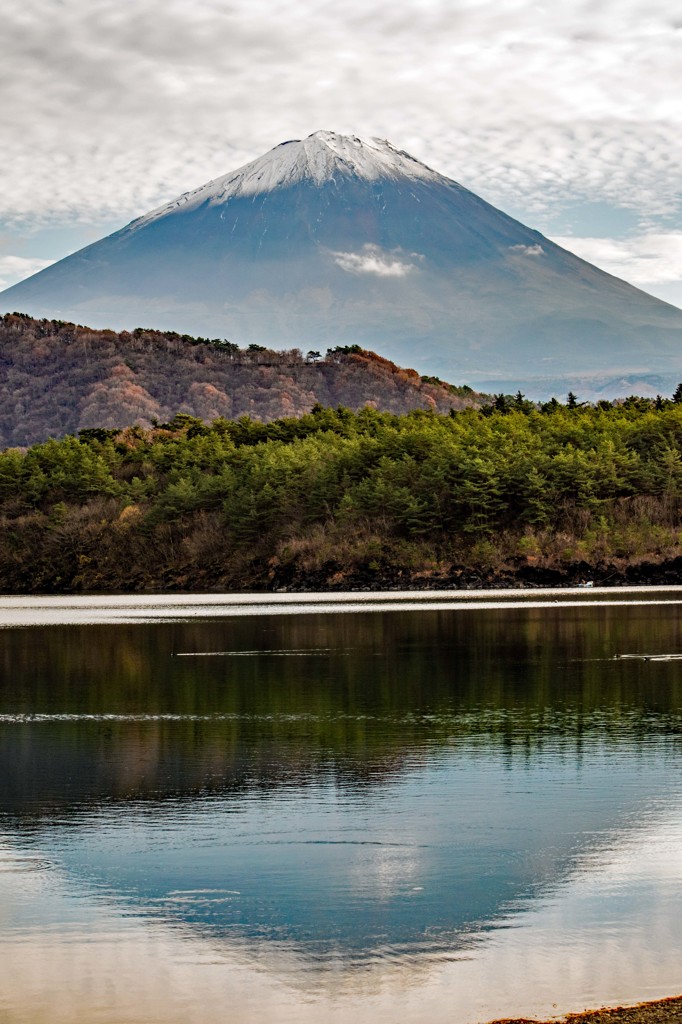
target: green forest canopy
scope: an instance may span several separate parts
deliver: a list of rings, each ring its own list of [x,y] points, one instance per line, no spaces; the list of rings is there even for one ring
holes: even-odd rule
[[[331,560],[340,568],[358,558],[368,564],[393,559],[413,567],[444,559],[473,564],[518,557],[549,560],[661,557],[677,550],[682,492],[682,404],[633,398],[620,405],[568,407],[552,401],[538,410],[519,397],[482,411],[468,409],[445,416],[419,410],[402,416],[366,409],[358,413],[316,406],[309,415],[264,424],[244,417],[236,421],[218,419],[209,425],[184,414],[157,428],[97,429],[0,454],[0,582],[6,589],[150,586],[200,577],[206,582],[234,586],[247,579],[264,582],[274,566],[291,559],[315,568]]]

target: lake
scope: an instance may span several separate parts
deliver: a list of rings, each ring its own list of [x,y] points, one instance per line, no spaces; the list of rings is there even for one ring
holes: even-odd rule
[[[682,992],[682,589],[516,591],[477,593],[0,598],[0,1020],[9,1024],[197,1024],[282,1022],[475,1024],[504,1016],[540,1017],[597,1005],[650,999]]]

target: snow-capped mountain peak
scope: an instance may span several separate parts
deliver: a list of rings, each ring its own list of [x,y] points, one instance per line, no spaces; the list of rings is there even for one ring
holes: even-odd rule
[[[682,313],[593,267],[384,140],[319,131],[301,140],[286,141],[257,159],[178,198],[2,293],[0,308],[128,330],[140,324],[273,347],[362,344],[408,366],[419,358],[421,371],[452,380],[495,381],[494,390],[528,390],[523,381],[539,376],[570,380],[565,390],[577,388],[576,379],[596,374],[671,373],[679,381],[682,367]]]
[[[342,135],[329,131],[318,131],[302,140],[291,140],[280,144],[262,156],[233,171],[181,196],[132,223],[136,228],[183,206],[196,207],[204,203],[219,204],[236,197],[255,196],[291,186],[304,181],[320,186],[341,176],[352,177],[366,181],[412,179],[453,183],[405,152],[397,149],[386,140]]]
[[[409,178],[428,180],[443,179],[440,175],[408,154],[393,147],[388,141],[377,138],[362,139],[354,136],[346,136],[327,131],[317,131],[301,142],[286,143],[261,159],[272,156],[285,147],[297,147],[296,170],[302,177],[310,178],[317,184],[321,184],[338,173],[347,174],[367,180]],[[248,185],[244,183],[245,188],[251,187],[251,180]]]

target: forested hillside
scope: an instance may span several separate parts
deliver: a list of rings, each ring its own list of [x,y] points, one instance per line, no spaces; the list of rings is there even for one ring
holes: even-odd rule
[[[330,350],[324,357],[318,352],[301,353],[297,348],[279,353],[253,344],[245,349],[222,339],[208,339],[142,329],[119,333],[50,320],[36,320],[20,313],[0,316],[0,447],[29,444],[92,427],[120,428],[138,423],[148,427],[183,412],[210,421],[218,417],[235,418],[245,415],[264,421],[306,413],[317,403],[359,409],[366,405],[398,414],[417,408],[446,412],[478,403],[479,397],[468,388],[453,387],[434,379],[421,378],[416,371],[402,368],[356,345]]]
[[[622,406],[566,407],[552,401],[538,411],[520,399],[481,411],[470,409],[444,416],[418,410],[407,415],[317,407],[304,417],[270,422],[216,420],[211,426],[184,415],[156,429],[88,430],[80,435],[0,454],[0,587],[4,592],[90,590],[232,589],[408,585],[467,586],[489,581],[575,581],[588,572],[597,580],[648,579],[654,565],[664,566],[662,579],[678,580],[682,549],[682,404],[631,398]]]

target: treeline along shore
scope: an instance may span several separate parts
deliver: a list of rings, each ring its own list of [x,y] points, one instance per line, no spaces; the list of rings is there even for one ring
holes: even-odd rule
[[[631,398],[618,406],[568,407],[553,401],[537,409],[519,396],[481,410],[467,409],[445,415],[419,410],[406,415],[316,407],[306,415],[269,422],[217,419],[210,424],[185,414],[151,428],[93,428],[65,438],[0,452],[0,589],[3,593],[201,590],[338,589],[400,587],[463,587],[568,584],[587,579],[602,583],[682,581],[682,404]]]

